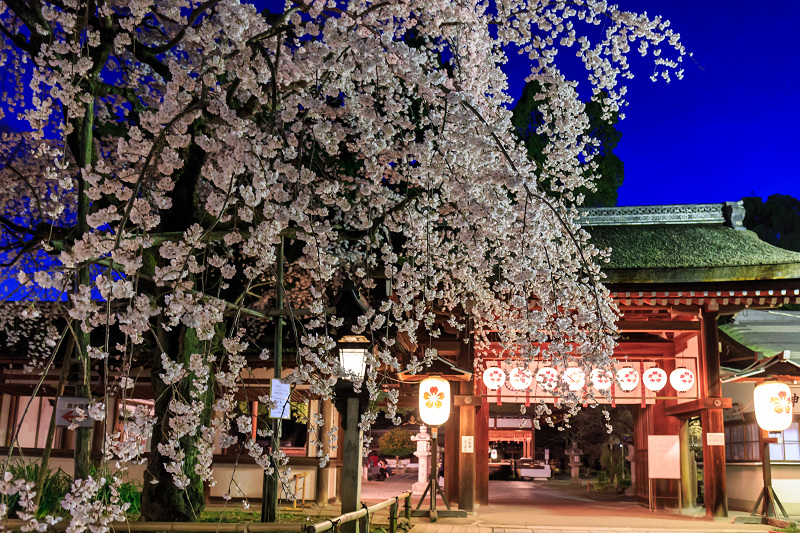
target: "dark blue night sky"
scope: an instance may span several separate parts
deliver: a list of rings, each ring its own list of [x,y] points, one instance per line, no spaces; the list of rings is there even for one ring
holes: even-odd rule
[[[752,195],[766,197],[778,193],[800,197],[800,171],[798,166],[800,113],[800,47],[797,43],[800,2],[769,0],[758,2],[735,0],[675,0],[665,1],[621,0],[621,8],[663,15],[681,35],[684,45],[695,57],[685,59],[685,79],[668,84],[649,82],[649,69],[631,80],[625,119],[620,125],[623,137],[616,151],[625,164],[625,181],[619,192],[619,205],[638,205],[684,203],[712,203],[737,200]]]
[[[633,60],[635,79],[629,81],[627,117],[619,126],[624,136],[615,151],[625,163],[625,181],[619,192],[619,205],[725,202],[751,195],[766,197],[778,193],[800,197],[800,174],[796,160],[800,152],[797,147],[800,118],[800,48],[796,41],[800,16],[800,0],[767,0],[760,2],[736,0],[618,0],[621,8],[639,12],[646,11],[652,16],[658,14],[671,21],[673,29],[681,34],[684,45],[695,56],[684,60],[685,79],[669,83],[649,81],[652,56]],[[512,98],[519,98],[528,71],[520,68],[521,62],[513,60],[507,65]],[[260,8],[282,9],[283,0],[251,0]]]

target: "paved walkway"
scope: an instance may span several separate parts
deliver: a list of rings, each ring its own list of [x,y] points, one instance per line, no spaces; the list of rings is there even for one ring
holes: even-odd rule
[[[709,532],[726,533],[770,530],[769,526],[732,523],[731,518],[715,520],[705,519],[703,508],[684,513],[668,512],[651,513],[648,509],[630,500],[616,498],[612,501],[597,501],[582,490],[571,487],[568,481],[551,480],[546,482],[518,481],[490,481],[490,504],[479,508],[474,515],[464,519],[442,518],[431,524],[424,518],[414,518],[413,533],[576,533],[590,532],[613,533],[651,532],[666,533]],[[381,501],[408,489],[416,479],[406,474],[401,474],[383,482],[365,482],[362,487],[362,499],[369,502]],[[415,496],[412,502],[415,508],[420,496]],[[429,507],[426,501],[421,508]],[[746,513],[731,513],[737,515]]]

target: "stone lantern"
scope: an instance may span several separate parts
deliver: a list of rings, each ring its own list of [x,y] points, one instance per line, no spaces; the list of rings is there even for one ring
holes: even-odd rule
[[[579,472],[581,465],[581,456],[583,455],[583,451],[577,448],[576,442],[573,442],[570,448],[565,451],[566,454],[569,458],[569,464],[571,471],[572,484],[576,485],[580,485]]]
[[[418,481],[412,485],[412,492],[415,494],[422,494],[428,485],[429,458],[431,454],[430,447],[430,441],[431,437],[425,425],[420,425],[418,434],[411,436],[411,440],[417,443],[417,450],[413,453],[418,459]]]

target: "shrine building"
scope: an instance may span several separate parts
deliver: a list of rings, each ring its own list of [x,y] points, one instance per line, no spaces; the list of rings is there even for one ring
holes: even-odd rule
[[[638,501],[655,509],[676,508],[703,502],[707,516],[726,516],[730,508],[749,510],[761,491],[760,453],[767,438],[777,439],[770,447],[775,490],[790,513],[800,511],[800,492],[787,489],[800,483],[800,449],[797,413],[789,430],[770,435],[756,427],[752,410],[753,386],[768,377],[780,377],[798,391],[800,345],[800,313],[774,311],[787,304],[800,304],[800,254],[770,246],[742,226],[744,211],[740,203],[652,206],[582,209],[582,221],[597,248],[612,248],[610,262],[603,266],[604,281],[621,312],[619,344],[614,354],[616,377],[570,370],[565,377],[538,360],[526,368],[512,367],[488,353],[475,353],[472,343],[440,317],[442,336],[418,341],[439,351],[437,360],[425,374],[439,374],[451,380],[454,402],[443,430],[445,493],[463,509],[472,511],[489,502],[490,443],[516,441],[531,478],[546,474],[549,464],[536,458],[536,435],[530,415],[541,400],[553,408],[552,382],[568,378],[578,390],[605,389],[605,408],[629,404],[633,414],[633,490]],[[0,359],[0,453],[7,454],[18,427],[18,447],[14,454],[34,459],[41,456],[53,408],[58,372],[32,376],[21,371],[21,354],[6,353]],[[318,412],[326,416],[322,432],[341,426],[336,408],[297,387],[290,395],[299,415],[284,423],[283,447],[295,478],[293,492],[303,483],[305,498],[322,504],[340,495],[342,479],[341,441],[326,468],[319,468],[316,443],[307,438],[307,426]],[[252,459],[236,450],[216,449],[213,464],[217,485],[208,489],[207,499],[260,500],[263,471]],[[648,466],[650,436],[677,436],[679,462],[678,475],[668,479],[648,475],[658,470]],[[256,399],[265,393],[273,370],[262,366],[246,376],[240,403],[256,420],[261,411]],[[57,428],[50,467],[70,470],[75,439],[68,427]],[[399,390],[401,405],[416,406],[418,388],[412,376],[394,374],[389,382]],[[145,369],[127,404],[153,405],[153,392]],[[98,450],[104,432],[113,430],[124,418],[117,400],[108,429],[95,422],[95,443]],[[402,337],[398,339],[401,360],[420,348]],[[694,467],[692,449],[702,448],[702,463]],[[134,467],[127,474],[141,482],[142,472]],[[518,413],[514,424],[503,423],[509,412]],[[31,400],[35,384],[42,377],[38,398]],[[94,386],[103,386],[99,374],[93,376]],[[702,483],[698,491],[697,468],[702,469]],[[527,415],[520,415],[520,406],[528,406]],[[283,375],[293,371],[288,362]]]

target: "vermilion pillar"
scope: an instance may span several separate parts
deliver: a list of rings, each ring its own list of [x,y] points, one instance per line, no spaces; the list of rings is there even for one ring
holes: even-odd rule
[[[483,401],[477,411],[475,421],[475,503],[481,505],[487,505],[489,501],[489,402],[485,395],[487,391],[484,385],[479,379],[475,379],[475,390],[476,394],[484,395]]]

